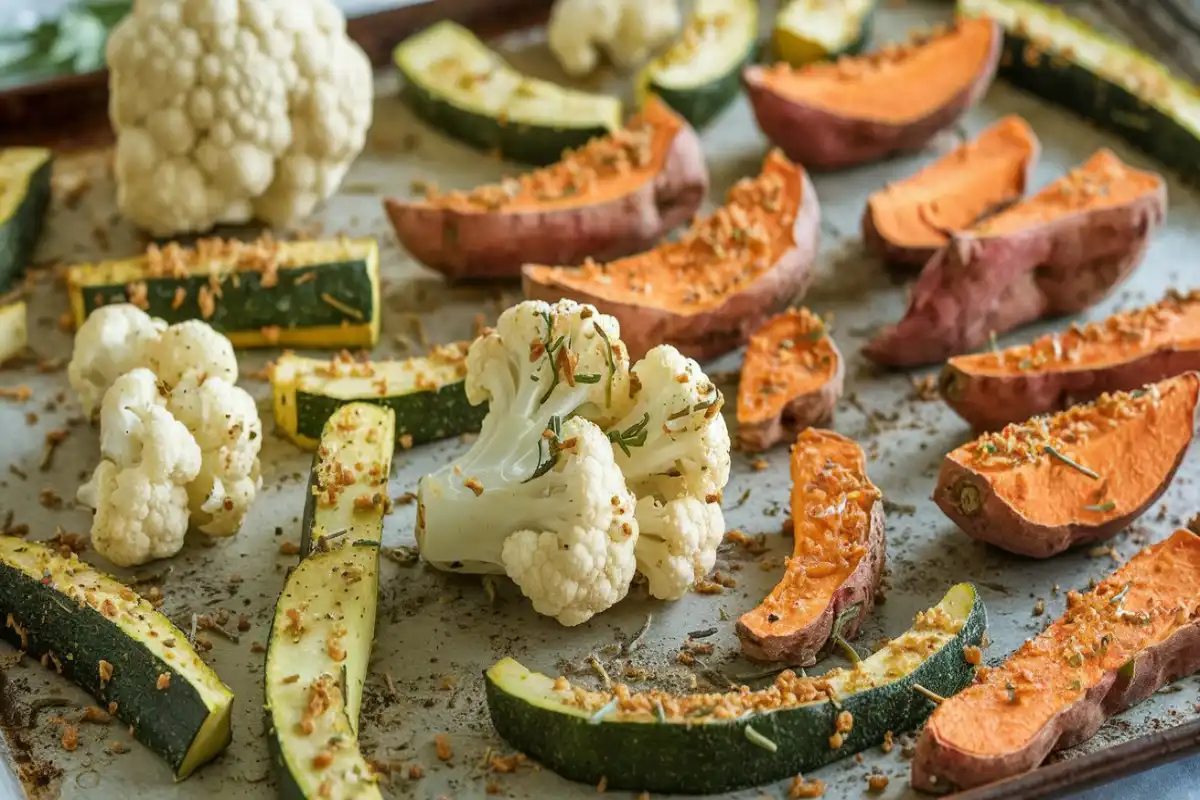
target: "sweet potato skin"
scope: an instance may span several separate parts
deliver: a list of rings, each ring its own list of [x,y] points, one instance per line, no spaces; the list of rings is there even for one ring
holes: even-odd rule
[[[764,68],[752,65],[743,70],[742,81],[759,127],[768,139],[794,161],[814,170],[836,170],[879,160],[898,153],[922,149],[938,132],[952,124],[981,99],[993,81],[1001,53],[1002,35],[997,26],[993,31],[990,48],[982,67],[970,83],[946,103],[921,118],[898,123],[852,118],[784,98],[767,87],[762,77]]]
[[[793,246],[743,291],[728,296],[717,306],[687,316],[662,308],[612,300],[564,286],[552,277],[540,281],[527,267],[523,273],[523,291],[527,298],[555,302],[565,296],[594,306],[601,312],[615,316],[620,321],[622,338],[627,346],[631,361],[640,358],[652,347],[662,343],[674,345],[684,354],[699,361],[715,358],[745,343],[769,316],[802,296],[812,281],[819,245],[819,203],[814,185],[802,169],[801,201],[793,226]]]
[[[1045,224],[1006,234],[978,238],[967,234],[956,236],[925,265],[915,287],[904,319],[880,332],[862,351],[869,359],[883,366],[906,367],[932,363],[982,347],[990,337],[1047,316],[1074,314],[1096,304],[1127,278],[1141,260],[1153,233],[1166,217],[1166,187],[1161,181],[1156,192],[1143,195],[1125,205],[1063,215]]]
[[[785,438],[794,441],[796,432],[806,427],[828,426],[832,422],[837,404],[844,391],[844,359],[831,337],[829,343],[837,365],[832,377],[816,390],[791,399],[777,416],[756,423],[738,422],[738,441],[744,451],[755,452],[766,450]]]
[[[684,121],[669,148],[661,172],[632,192],[609,201],[557,209],[518,211],[463,211],[386,197],[384,207],[400,243],[416,260],[452,279],[510,279],[519,277],[522,265],[527,262],[576,265],[588,258],[610,260],[646,250],[656,244],[663,235],[693,218],[707,193],[709,176],[699,137]]]
[[[886,561],[883,501],[878,498],[872,503],[867,541],[867,551],[843,584],[837,590],[823,613],[802,629],[785,636],[763,638],[756,635],[739,620],[736,629],[744,654],[750,659],[766,662],[780,662],[802,667],[813,665],[830,637],[835,620],[855,604],[860,604],[853,618],[847,618],[841,630],[841,635],[848,639],[856,636],[863,622],[872,612]]]
[[[961,417],[977,430],[996,430],[1009,423],[1064,409],[1077,403],[1089,402],[1105,392],[1128,391],[1190,371],[1200,370],[1200,351],[1171,347],[1158,349],[1140,358],[1108,366],[1061,371],[1035,372],[1004,376],[972,374],[958,368],[951,362],[944,367],[939,380],[939,390],[945,402]]]
[[[927,726],[918,741],[912,767],[911,781],[914,788],[925,792],[942,793],[983,785],[1034,769],[1053,751],[1076,745],[1094,736],[1106,719],[1145,700],[1163,685],[1200,670],[1200,620],[1182,628],[1158,646],[1146,649],[1135,658],[1132,677],[1126,677],[1113,670],[1074,704],[1057,715],[1022,749],[1002,756],[980,755],[962,750],[940,739],[935,726]]]

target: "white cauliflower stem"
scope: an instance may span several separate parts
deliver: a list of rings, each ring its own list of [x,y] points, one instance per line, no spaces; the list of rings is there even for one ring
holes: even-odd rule
[[[553,6],[547,28],[549,46],[562,67],[569,74],[577,77],[589,74],[599,64],[600,48],[604,48],[617,66],[626,70],[634,68],[675,35],[681,27],[681,15],[676,0],[557,0]]]
[[[471,572],[506,572],[532,601],[535,609],[568,625],[578,624],[623,599],[636,568],[633,551],[637,538],[633,495],[628,491],[605,434],[588,419],[611,423],[616,414],[613,401],[628,394],[628,361],[615,319],[568,300],[554,304],[528,300],[502,314],[495,329],[476,340],[468,351],[466,391],[472,403],[489,402],[489,412],[474,444],[464,456],[420,481],[417,538],[423,557],[436,567]]]
[[[97,552],[119,566],[134,566],[179,552],[189,524],[187,483],[197,476],[201,466],[201,451],[185,426],[168,413],[156,375],[139,367],[119,377],[105,395],[101,411],[103,456],[90,481],[79,490],[79,500],[96,509],[92,530],[92,543]]]
[[[164,321],[151,317],[133,304],[115,304],[97,308],[86,320],[76,333],[74,350],[68,368],[68,381],[79,396],[85,414],[90,417],[99,407],[106,391],[119,376],[138,366],[144,366],[146,347],[159,339],[166,326]]]
[[[730,468],[730,438],[721,410],[723,399],[695,361],[682,355],[673,346],[661,345],[650,350],[632,369],[632,408],[609,428],[617,463],[638,499],[636,511],[640,534],[636,550],[639,571],[647,577],[651,594],[661,599],[678,599],[714,566],[717,548],[724,534],[724,521],[720,506],[721,493],[728,480]]]
[[[109,113],[117,138],[114,167],[119,205],[126,217],[158,236],[205,230],[219,223],[245,223],[254,217],[278,226],[310,212],[316,204],[333,193],[364,144],[372,113],[372,71],[366,55],[346,35],[345,19],[332,0],[136,0],[130,14],[116,26],[107,44],[111,96]]]

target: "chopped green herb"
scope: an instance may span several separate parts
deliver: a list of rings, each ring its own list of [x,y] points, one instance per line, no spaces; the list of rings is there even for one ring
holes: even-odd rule
[[[1063,454],[1050,445],[1044,445],[1044,452],[1054,457],[1082,473],[1095,480],[1099,480],[1101,475]]]
[[[777,753],[778,747],[775,742],[761,734],[750,725],[746,725],[743,730],[748,741],[772,753]]]
[[[1115,502],[1111,501],[1107,501],[1100,504],[1085,505],[1084,510],[1091,512],[1104,513],[1111,511],[1115,509]]]
[[[595,712],[588,718],[588,723],[593,725],[601,723],[604,718],[610,714],[616,709],[618,702],[617,698],[613,697],[609,702]]]

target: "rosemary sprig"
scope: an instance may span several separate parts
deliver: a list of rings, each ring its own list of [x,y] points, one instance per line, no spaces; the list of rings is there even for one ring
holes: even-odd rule
[[[1123,587],[1115,594],[1110,598],[1109,602],[1113,604],[1120,604],[1133,586],[1131,581],[1125,583]]]
[[[933,692],[920,684],[915,683],[911,685],[913,690],[924,696],[936,705],[940,705],[941,703],[945,702],[945,698]]]
[[[841,649],[851,663],[856,664],[862,660],[861,657],[852,645],[844,638],[840,634],[835,634],[833,638],[834,645]]]
[[[630,448],[645,446],[648,434],[647,428],[650,416],[647,411],[642,420],[630,426],[623,431],[615,430],[607,432],[608,438],[622,450],[627,457],[632,457]]]
[[[617,708],[618,699],[614,696],[609,702],[595,712],[588,718],[588,723],[593,725],[600,724],[604,718],[613,712]]]
[[[1059,451],[1050,445],[1044,445],[1043,449],[1045,453],[1050,455],[1086,475],[1094,480],[1099,480],[1101,475],[1072,459]]]
[[[1105,513],[1115,509],[1115,501],[1108,501],[1098,504],[1093,504],[1084,506],[1085,511],[1101,513]]]
[[[757,746],[762,748],[772,753],[776,753],[778,749],[777,744],[772,740],[757,731],[751,725],[747,725],[743,728],[746,739]]]
[[[556,464],[562,434],[561,425],[562,419],[557,416],[552,416],[543,435],[538,441],[538,452],[539,462],[533,473],[525,482],[529,482],[547,473]],[[542,458],[542,441],[546,441],[546,457]]]
[[[609,373],[608,382],[606,388],[606,407],[611,407],[612,401],[612,385],[615,378],[616,365],[614,353],[612,345],[604,330],[600,325],[593,321],[593,328],[600,337],[606,348],[606,357]]]
[[[660,723],[666,723],[667,721],[665,712],[660,698],[655,701],[655,708],[657,720]]]

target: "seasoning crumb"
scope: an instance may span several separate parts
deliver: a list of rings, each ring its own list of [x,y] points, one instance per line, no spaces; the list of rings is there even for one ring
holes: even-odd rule
[[[844,738],[841,732],[836,732],[829,737],[829,743],[830,749],[835,750],[839,749],[843,744]]]
[[[105,660],[100,660],[98,666],[98,670],[101,686],[102,687],[109,681],[112,679],[113,671],[114,669],[112,664]]]
[[[982,662],[982,652],[980,648],[976,646],[970,645],[963,648],[963,656],[966,663],[977,666]]]
[[[412,764],[408,771],[408,778],[411,780],[418,780],[424,777],[424,768],[419,764]]]
[[[158,676],[156,683],[156,689],[160,691],[166,690],[170,685],[170,681],[171,677],[170,673],[163,673]]]
[[[874,793],[881,793],[887,788],[889,781],[887,776],[880,774],[872,774],[867,776],[868,790]]]
[[[1045,612],[1045,602],[1043,599],[1039,598],[1036,602],[1032,612],[1033,616],[1042,616]]]
[[[108,743],[107,749],[110,753],[117,754],[129,753],[130,749],[127,745],[117,740],[113,740]]]
[[[439,733],[435,737],[434,741],[436,754],[438,760],[444,762],[448,761],[452,758],[453,753],[449,738],[446,734]]]
[[[805,781],[802,776],[798,774],[792,780],[788,790],[788,798],[795,800],[802,798],[818,798],[823,796],[825,792],[825,785],[823,781],[816,779],[809,781]]]
[[[295,555],[299,553],[300,547],[298,543],[294,541],[289,540],[281,543],[279,549],[279,553],[283,555]]]
[[[63,748],[68,751],[73,751],[77,749],[79,742],[78,728],[73,725],[65,725],[61,738],[61,744]]]
[[[607,776],[602,776],[596,788],[597,793],[604,794],[607,790]]]
[[[769,468],[769,463],[766,459],[758,458],[751,462],[751,467],[756,471],[762,472]]]
[[[838,733],[845,734],[852,731],[854,719],[852,713],[848,711],[841,711],[837,716],[835,720],[835,728]]]
[[[894,736],[892,731],[888,729],[885,733],[881,747],[882,753],[889,754],[894,750]]]

